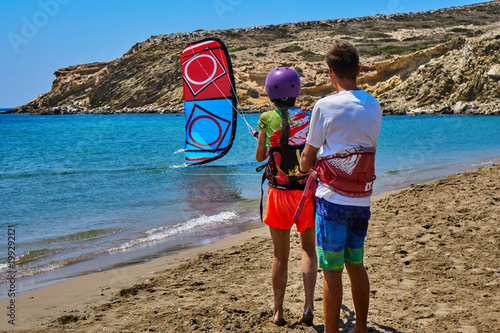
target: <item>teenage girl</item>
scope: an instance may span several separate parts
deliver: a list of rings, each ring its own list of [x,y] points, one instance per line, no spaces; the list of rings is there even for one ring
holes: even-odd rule
[[[274,309],[273,320],[276,325],[283,326],[286,322],[283,317],[283,307],[287,277],[288,263],[290,248],[290,229],[295,223],[300,236],[302,255],[302,271],[305,294],[305,300],[304,311],[300,322],[311,325],[313,321],[314,299],[314,292],[317,274],[317,259],[315,243],[315,233],[314,200],[311,192],[307,199],[297,222],[294,222],[293,217],[303,193],[305,180],[295,176],[295,170],[298,165],[298,159],[306,141],[311,113],[295,107],[295,102],[300,93],[300,79],[298,73],[290,67],[279,67],[272,70],[266,77],[266,89],[269,97],[276,107],[273,111],[264,112],[259,119],[259,129],[256,156],[257,161],[261,162],[269,158],[266,170],[269,186],[267,204],[263,220],[269,227],[273,243],[274,253],[272,269],[272,280],[274,300]]]

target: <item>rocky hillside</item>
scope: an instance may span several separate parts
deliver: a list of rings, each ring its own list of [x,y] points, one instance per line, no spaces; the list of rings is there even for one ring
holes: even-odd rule
[[[51,91],[40,96],[26,105],[16,108],[14,112],[37,112],[43,114],[78,113],[155,112],[182,112],[182,83],[179,57],[185,44],[210,36],[220,37],[230,49],[236,80],[238,95],[243,111],[259,111],[270,107],[264,88],[265,76],[270,69],[279,66],[289,66],[295,68],[301,76],[303,89],[299,102],[300,106],[311,109],[316,100],[331,93],[324,56],[335,40],[349,40],[359,49],[363,66],[359,80],[360,86],[379,98],[386,114],[424,113],[500,114],[500,0],[480,4],[425,12],[293,23],[226,30],[203,31],[154,36],[143,42],[135,45],[119,59],[109,62],[73,66],[56,71]]]

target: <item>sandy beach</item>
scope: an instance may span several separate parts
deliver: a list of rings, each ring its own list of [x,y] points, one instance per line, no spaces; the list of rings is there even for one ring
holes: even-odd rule
[[[78,277],[53,286],[15,297],[15,326],[8,324],[9,299],[0,302],[0,308],[4,309],[0,325],[1,331],[14,329],[29,332],[193,332],[323,332],[322,275],[318,275],[316,293],[314,326],[298,324],[303,305],[303,295],[298,234],[293,228],[288,284],[285,302],[286,327],[277,327],[271,321],[273,302],[270,276],[272,257],[272,246],[267,228],[263,227],[227,238],[217,243],[155,260],[149,263]],[[444,179],[421,185],[413,185],[404,190],[375,197],[372,204],[372,215],[365,250],[365,262],[371,281],[371,293],[369,317],[369,332],[500,332],[500,248],[500,215],[500,164],[476,170],[452,175]],[[347,274],[344,274],[344,299],[341,314],[341,329],[346,331],[354,327],[354,311]]]

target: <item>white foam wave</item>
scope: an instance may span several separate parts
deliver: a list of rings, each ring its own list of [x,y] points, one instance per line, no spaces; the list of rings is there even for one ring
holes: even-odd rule
[[[479,161],[470,163],[470,167],[475,168],[476,168],[493,165],[498,163],[500,162],[500,158],[490,158],[492,159],[488,159],[481,161],[481,160]]]
[[[47,265],[35,268],[29,269],[22,273],[20,277],[33,275],[35,274],[47,272],[54,271],[65,266],[70,264],[74,262],[76,260],[71,259],[66,261],[60,262],[54,262]]]
[[[176,151],[172,154],[176,154],[186,151],[186,149],[180,149]]]
[[[206,226],[217,223],[223,223],[239,216],[233,211],[229,212],[222,212],[218,214],[210,216],[202,215],[200,217],[168,227],[154,228],[146,231],[147,236],[134,240],[128,242],[120,246],[108,249],[108,252],[113,252],[125,250],[143,243],[152,242],[165,239],[172,236],[200,227]]]
[[[182,164],[178,165],[171,165],[170,168],[184,168],[188,166],[187,164]]]
[[[30,268],[25,270],[17,271],[16,276],[16,278],[21,278],[31,276],[36,274],[54,271],[72,263],[75,260],[69,260],[65,261],[56,263],[50,263],[50,264],[34,268]],[[0,283],[3,283],[7,281],[4,277],[0,278]]]

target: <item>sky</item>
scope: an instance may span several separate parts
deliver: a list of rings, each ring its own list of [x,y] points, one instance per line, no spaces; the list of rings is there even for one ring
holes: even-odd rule
[[[393,0],[321,1],[289,0],[285,1],[255,0],[180,0],[176,1],[142,0],[0,0],[0,108],[14,107],[25,104],[41,94],[49,91],[57,69],[80,64],[108,61],[118,58],[130,49],[136,42],[141,42],[154,35],[193,31],[199,29],[209,30],[247,27],[271,24],[341,18],[348,18],[373,15],[414,12],[480,3],[487,1],[457,0]]]

